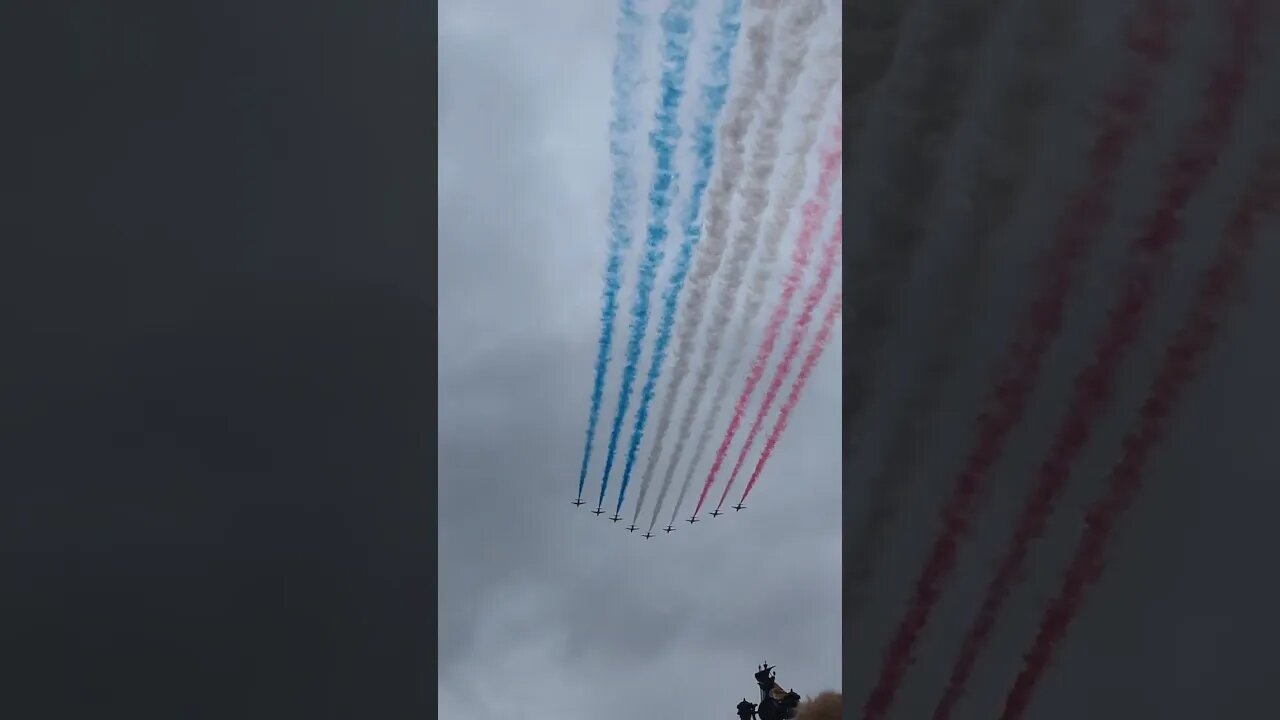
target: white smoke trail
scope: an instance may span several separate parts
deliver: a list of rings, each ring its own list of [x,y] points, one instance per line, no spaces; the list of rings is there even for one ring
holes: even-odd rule
[[[841,48],[839,41],[824,50],[813,66],[818,74],[813,100],[800,120],[801,136],[794,162],[764,230],[759,220],[770,203],[769,182],[779,155],[778,136],[794,88],[805,67],[812,27],[824,11],[824,0],[804,0],[783,28],[785,40],[776,83],[766,101],[766,112],[753,153],[753,164],[744,193],[744,216],[733,243],[707,333],[707,346],[677,434],[676,447],[671,455],[650,526],[654,525],[673,479],[710,381],[752,252],[763,242],[763,252],[748,287],[745,312],[728,366],[721,379],[672,515],[671,523],[679,511],[710,438],[748,344],[747,334],[762,304],[769,279],[777,259],[781,241],[807,177],[807,157],[815,142],[826,103],[839,81]]]
[[[706,298],[715,275],[719,269],[728,243],[730,210],[744,166],[745,139],[768,79],[768,60],[772,51],[779,0],[753,0],[752,6],[763,11],[747,33],[747,68],[727,109],[720,133],[717,174],[709,191],[705,234],[700,243],[696,262],[685,287],[674,360],[654,436],[656,440],[648,455],[632,520],[633,526],[643,506],[669,428],[681,385],[687,375],[704,312]]]
[[[891,422],[883,461],[867,480],[867,520],[857,526],[846,584],[846,624],[859,622],[869,599],[874,572],[899,506],[913,490],[919,477],[919,461],[940,401],[958,362],[963,339],[970,336],[978,319],[978,298],[989,268],[995,267],[996,237],[1001,237],[1027,184],[1031,159],[1055,76],[1062,66],[1080,4],[1074,0],[1038,0],[1027,26],[1018,28],[1004,58],[1018,58],[1015,75],[999,81],[991,107],[980,112],[974,141],[959,144],[971,153],[961,181],[953,184],[958,212],[942,212],[933,233],[945,235],[948,261],[927,285],[936,290],[930,305],[938,310],[923,318],[922,336],[930,338],[925,358]]]

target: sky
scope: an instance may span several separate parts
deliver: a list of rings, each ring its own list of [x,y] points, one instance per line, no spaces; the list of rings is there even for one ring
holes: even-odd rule
[[[983,133],[980,98],[945,155],[936,198],[903,198],[908,208],[929,208],[930,232],[889,340],[864,432],[867,452],[848,460],[845,493],[837,491],[836,396],[841,385],[832,361],[824,361],[758,497],[793,511],[794,521],[761,533],[741,523],[701,527],[646,546],[566,508],[578,455],[598,309],[608,166],[605,144],[613,3],[568,3],[552,17],[517,3],[447,4],[440,9],[441,265],[441,394],[440,707],[469,702],[481,718],[513,713],[529,698],[553,698],[564,717],[645,717],[654,688],[690,717],[726,715],[728,700],[752,694],[747,672],[762,659],[780,663],[780,680],[804,692],[841,688],[858,704],[866,695],[936,526],[937,512],[1016,313],[1033,290],[1030,271],[1069,190],[1081,181],[1095,98],[1118,71],[1118,24],[1132,3],[1081,2],[1072,35],[1051,76],[1047,116],[1026,147],[1031,168],[1009,223],[991,241],[979,305],[983,320],[969,338],[920,460],[925,475],[909,495],[862,624],[847,630],[843,663],[837,643],[841,520],[831,503],[847,497],[844,531],[862,521],[858,476],[874,471],[878,448],[918,359],[931,340],[931,278],[948,271],[947,232],[965,206],[968,176],[1007,150]],[[1268,484],[1280,461],[1269,442],[1280,390],[1269,374],[1280,353],[1265,331],[1280,255],[1263,241],[1219,340],[1148,471],[1149,487],[1115,541],[1107,571],[1039,689],[1032,713],[1035,718],[1248,716],[1275,705],[1265,687],[1267,659],[1280,627],[1269,614],[1280,588],[1254,561],[1268,535]],[[1166,162],[1199,109],[1205,69],[1223,35],[1210,7],[1197,6],[1157,92],[1152,117],[1121,171],[1116,212],[1086,270],[1027,416],[998,467],[950,594],[937,610],[891,718],[923,717],[931,710],[1023,496],[1021,488],[1051,439],[1075,371],[1085,360],[1124,264],[1124,245],[1151,211]],[[1111,466],[1151,375],[1275,118],[1276,101],[1256,82],[1219,164],[1185,214],[1187,226],[1145,333],[1122,368],[1116,401],[1102,421],[955,717],[989,718],[997,709],[1079,532],[1079,518]],[[992,90],[1019,56],[1008,48],[1010,23],[1028,22],[1030,1],[998,16],[1000,54],[984,56],[975,97]],[[852,198],[894,158],[874,153],[879,135],[846,140],[879,160],[853,161]],[[759,582],[760,567],[776,567],[771,581]],[[1279,226],[1270,217],[1262,235],[1273,238]],[[662,3],[641,3],[651,18]]]
[[[752,500],[786,521],[762,527],[749,523],[751,507],[739,517],[723,517],[647,541],[568,503],[575,495],[597,338],[607,240],[609,76],[613,52],[615,4],[576,0],[558,4],[553,14],[523,2],[445,2],[440,6],[440,489],[439,608],[441,709],[465,707],[466,717],[484,720],[517,716],[528,703],[552,702],[558,718],[650,719],[654,701],[684,717],[729,716],[741,697],[758,697],[752,674],[764,660],[777,665],[779,681],[807,695],[840,687],[839,335],[834,338]],[[637,106],[652,117],[657,64],[655,19],[663,3],[640,2],[648,23],[647,82]],[[701,3],[691,70],[699,65],[718,3]],[[624,309],[635,281],[635,253],[625,266]],[[653,156],[646,149],[637,156],[644,188]],[[594,498],[601,464],[596,457],[586,492]],[[615,356],[609,391],[616,395],[620,352]],[[614,406],[606,402],[597,456]],[[838,24],[823,31],[833,40]]]

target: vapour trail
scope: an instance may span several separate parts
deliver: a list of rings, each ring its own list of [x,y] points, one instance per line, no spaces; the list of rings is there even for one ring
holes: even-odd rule
[[[1035,483],[1015,527],[1014,534],[962,644],[943,695],[934,713],[934,720],[948,719],[965,690],[970,675],[1022,570],[1032,544],[1042,536],[1055,503],[1066,486],[1075,460],[1089,441],[1094,425],[1112,403],[1118,369],[1139,335],[1156,290],[1165,283],[1172,245],[1181,232],[1185,205],[1211,171],[1226,142],[1244,94],[1249,67],[1258,44],[1258,0],[1247,0],[1234,6],[1231,31],[1226,41],[1228,56],[1214,71],[1206,109],[1165,173],[1169,179],[1157,210],[1144,231],[1133,240],[1131,265],[1120,284],[1121,290],[1095,347],[1093,359],[1075,379],[1070,405],[1037,475]]]
[[[663,444],[687,369],[694,351],[709,287],[721,263],[728,237],[729,206],[743,168],[744,140],[754,115],[755,98],[765,86],[778,0],[753,0],[753,5],[763,10],[757,21],[747,32],[747,66],[742,78],[736,83],[737,90],[729,104],[720,131],[719,164],[708,194],[709,200],[706,221],[706,237],[699,243],[696,263],[688,281],[675,352],[675,361],[659,417],[657,439],[647,461],[632,522],[633,526],[644,503],[657,460],[661,456]],[[724,65],[713,68],[713,85],[722,81],[727,91],[730,67],[726,52]],[[684,225],[686,236],[703,232],[693,205]],[[721,38],[725,38],[728,5],[722,16]],[[738,21],[735,16],[733,35],[736,41]],[[708,126],[708,143],[714,126]],[[665,485],[659,496],[659,503],[665,494]],[[722,92],[718,97],[721,104],[725,101]]]
[[[736,83],[737,91],[729,105],[721,132],[721,156],[707,206],[707,240],[701,244],[680,328],[680,340],[676,347],[676,364],[662,411],[663,417],[675,412],[675,405],[694,353],[708,292],[719,269],[730,237],[730,208],[744,164],[746,134],[755,115],[755,103],[768,81],[768,60],[773,48],[774,23],[777,18],[778,0],[754,0],[753,5],[762,10],[757,21],[746,32],[748,62],[744,76]],[[687,430],[683,428],[676,438],[676,448],[658,494],[649,528],[651,533],[671,483],[672,469],[684,449]],[[653,452],[645,469],[645,478],[651,478],[659,453]],[[738,271],[733,263],[734,255],[725,271],[729,278]],[[694,410],[699,403],[696,398],[688,403]]]
[[[1051,247],[1039,265],[1047,275],[1033,286],[1040,289],[1007,348],[1002,377],[989,397],[989,407],[976,418],[976,439],[941,514],[942,527],[919,577],[906,613],[884,655],[879,679],[863,707],[866,720],[882,718],[892,703],[912,657],[912,651],[940,595],[941,585],[954,568],[959,541],[965,534],[980,493],[984,477],[999,457],[1009,434],[1020,421],[1044,359],[1061,326],[1065,302],[1073,286],[1078,265],[1090,251],[1111,212],[1110,203],[1117,172],[1142,124],[1160,69],[1170,55],[1170,34],[1179,16],[1170,0],[1144,0],[1132,17],[1126,39],[1136,64],[1122,73],[1119,85],[1107,96],[1100,132],[1089,155],[1089,178],[1070,202]]]
[[[767,438],[761,455],[757,462],[742,496],[738,502],[739,507],[743,506],[747,497],[758,481],[764,467],[772,455],[777,443],[788,424],[791,415],[798,403],[801,394],[830,338],[832,328],[842,309],[842,291],[838,291],[824,318],[818,334],[803,361],[798,375],[787,395],[774,427]]]
[[[762,101],[762,113],[752,153],[750,170],[740,196],[742,204],[738,231],[733,240],[735,256],[750,255],[760,229],[760,218],[769,202],[769,185],[779,153],[778,135],[781,130],[792,92],[804,70],[812,27],[824,8],[824,0],[799,0],[796,6],[797,11],[789,16],[781,31],[782,44],[775,72],[771,73],[776,81]],[[716,318],[707,329],[707,344],[698,376],[709,376],[719,353],[725,320],[719,319],[727,314],[720,309],[727,304],[731,313],[741,281],[744,262],[735,257],[736,265],[721,276],[721,297],[716,306]],[[646,483],[650,481],[660,455],[652,452],[645,476]],[[671,391],[666,400],[671,411],[663,415],[669,422],[677,395]],[[689,399],[688,406],[696,409],[701,403],[701,395]],[[689,368],[686,363],[681,369],[686,376]],[[673,378],[673,387],[684,380]],[[747,248],[745,253],[737,250],[743,246]],[[660,442],[666,433],[659,433]],[[637,504],[636,516],[641,508]]]
[[[697,0],[672,0],[659,20],[663,31],[663,66],[655,128],[650,134],[650,144],[655,154],[656,168],[649,194],[650,211],[644,255],[640,267],[638,288],[632,309],[632,320],[619,401],[612,426],[597,507],[602,505],[615,458],[621,427],[627,411],[649,319],[649,303],[658,268],[663,259],[665,242],[668,234],[667,222],[676,188],[678,173],[673,164],[675,147],[681,134],[678,113],[683,98],[687,61],[692,39],[692,12]]]
[[[763,301],[765,288],[773,273],[781,242],[807,178],[809,154],[816,143],[823,113],[840,80],[841,66],[841,43],[835,42],[825,48],[810,65],[815,74],[814,93],[804,114],[799,117],[799,139],[793,151],[793,160],[763,234],[757,238],[737,234],[728,260],[708,333],[708,346],[680,426],[675,449],[668,463],[663,483],[664,490],[671,484],[707,389],[714,367],[714,360],[723,344],[724,330],[731,322],[739,287],[755,249],[760,246],[760,253],[755,271],[751,277],[735,341],[729,347],[729,356],[719,381],[671,516],[672,524],[681,507],[711,439],[713,432],[745,354],[749,335]],[[656,518],[665,491],[660,497],[651,525]]]
[[[692,517],[696,517],[703,504],[727,453],[730,444],[740,424],[751,396],[763,375],[770,354],[804,274],[812,252],[813,237],[820,229],[830,204],[831,189],[841,169],[842,149],[841,123],[836,121],[832,146],[825,153],[822,159],[818,185],[812,198],[806,202],[802,212],[802,225],[792,256],[792,266],[783,282],[783,291],[766,331],[765,342],[761,344],[755,361],[747,378],[743,392],[738,400],[726,434],[719,448],[700,495]]]
[[[841,215],[836,218],[834,231],[823,248],[816,280],[804,300],[801,313],[792,328],[790,338],[743,444],[716,507],[719,511],[742,468],[746,457],[752,448],[798,354],[805,334],[812,320],[812,316],[840,262],[843,234],[843,219]],[[762,345],[772,347],[781,333],[781,322],[767,328]],[[740,400],[739,405],[745,407],[745,402]],[[765,361],[769,355],[763,354]]]
[[[730,65],[740,26],[741,0],[726,0],[720,15],[714,47],[709,81],[702,86],[703,107],[695,122],[694,139],[695,167],[689,202],[683,222],[683,240],[663,301],[663,310],[653,353],[643,388],[629,447],[615,513],[620,512],[645,430],[648,414],[671,340],[680,298],[695,250],[701,237],[700,217],[702,197],[710,179],[715,155],[714,131],[728,91]],[[662,442],[670,422],[670,412],[664,412],[659,419],[655,445],[649,457],[654,458],[661,452]],[[632,521],[633,526],[645,499],[652,474],[652,459],[643,477]],[[672,396],[679,389],[673,378]],[[669,395],[668,405],[675,399]],[[677,373],[682,369],[678,362]]]
[[[757,132],[748,181],[742,193],[741,215],[735,245],[746,248],[747,256],[759,243],[762,216],[770,201],[770,183],[780,151],[778,136],[782,128],[785,114],[791,104],[790,97],[805,67],[813,25],[824,10],[823,0],[800,0],[795,4],[796,12],[789,16],[782,33],[783,39],[776,77],[777,82],[765,100],[764,120]],[[704,354],[703,365],[714,367],[722,340],[742,279],[740,274],[731,282],[723,282],[721,303],[717,304],[718,313],[708,333],[708,351]],[[705,374],[710,375],[710,367]]]
[[[762,237],[762,250],[749,285],[744,308],[734,340],[729,346],[729,357],[722,371],[671,516],[671,523],[675,520],[706,452],[740,366],[745,359],[750,335],[763,304],[764,294],[778,257],[780,244],[805,183],[809,149],[816,143],[817,130],[828,96],[840,81],[842,46],[837,42],[826,49],[824,59],[813,64],[821,73],[812,102],[801,123],[802,138],[768,226]],[[849,65],[852,75],[845,79],[845,106],[850,112],[846,128],[850,134],[856,134],[874,96],[873,90],[881,83],[893,57],[899,23],[913,0],[879,4],[865,3],[846,4],[843,10],[854,12],[852,20],[846,17],[844,25],[855,38]],[[687,411],[682,438],[691,435],[694,407]],[[674,473],[674,461],[668,471]]]
[[[1014,43],[1007,56],[1020,59],[1008,80],[1000,79],[991,110],[980,111],[975,140],[956,142],[960,148],[973,147],[971,160],[960,182],[941,181],[954,186],[960,218],[945,209],[931,232],[952,247],[945,269],[929,283],[938,293],[934,311],[920,320],[927,325],[920,335],[929,339],[924,360],[891,419],[883,459],[865,481],[866,520],[855,526],[845,578],[845,627],[858,627],[864,616],[888,535],[903,502],[913,494],[922,475],[920,466],[928,438],[935,436],[938,407],[962,356],[965,339],[972,336],[980,317],[980,291],[999,251],[996,238],[1002,238],[1027,185],[1031,159],[1054,86],[1051,79],[1065,63],[1064,54],[1081,4],[1075,0],[1040,0],[1032,4],[1028,27],[1016,26]]]
[[[1042,615],[1037,635],[1025,659],[1023,667],[1007,694],[1000,720],[1017,720],[1025,714],[1037,683],[1047,669],[1055,649],[1080,610],[1087,590],[1102,576],[1105,551],[1112,532],[1141,489],[1146,463],[1163,437],[1168,422],[1188,384],[1194,380],[1217,335],[1226,303],[1256,242],[1258,215],[1280,209],[1280,158],[1274,154],[1265,162],[1263,174],[1234,214],[1214,262],[1202,276],[1193,305],[1181,329],[1169,347],[1135,423],[1123,441],[1123,455],[1108,477],[1107,490],[1088,510],[1078,547],[1065,573],[1059,592]]]
[[[850,351],[843,357],[842,420],[846,427],[856,429],[881,365],[883,345],[896,318],[895,300],[910,274],[919,247],[927,236],[929,209],[938,187],[945,152],[967,109],[965,101],[970,92],[991,21],[1006,4],[1003,0],[924,0],[907,27],[904,52],[899,53],[878,104],[881,112],[870,114],[857,148],[865,152],[872,168],[858,174],[860,188],[852,195],[858,203],[850,241],[851,294],[844,341]]]
[[[635,8],[635,0],[621,0],[616,35],[617,49],[612,70],[612,104],[613,116],[610,126],[610,153],[613,165],[611,196],[608,217],[610,237],[605,277],[604,304],[601,319],[601,334],[598,343],[585,444],[576,499],[581,500],[594,443],[612,349],[613,331],[617,310],[623,255],[632,242],[629,222],[635,207],[634,138],[637,116],[633,100],[634,91],[639,85],[640,38],[644,22]]]
[[[842,291],[838,291],[827,311],[818,334],[803,362],[799,375],[790,390],[774,427],[767,439],[764,449],[752,474],[751,480],[739,501],[739,505],[743,505],[748,495],[758,479],[765,465],[771,456],[781,435],[786,429],[791,415],[798,403],[799,398],[829,340],[835,322],[838,318],[842,309]]]

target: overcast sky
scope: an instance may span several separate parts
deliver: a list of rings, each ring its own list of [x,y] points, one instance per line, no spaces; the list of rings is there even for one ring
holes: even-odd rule
[[[578,461],[599,307],[608,165],[605,140],[615,4],[576,0],[545,14],[522,2],[448,3],[440,8],[441,350],[440,379],[440,706],[467,705],[473,718],[499,718],[546,697],[567,718],[644,718],[655,691],[689,717],[724,717],[731,702],[751,693],[750,671],[761,658],[780,664],[779,680],[804,692],[841,687],[839,646],[838,389],[835,353],[823,362],[757,498],[795,513],[790,524],[765,534],[734,518],[645,543],[568,506]],[[1108,571],[1042,684],[1032,713],[1037,719],[1260,716],[1257,706],[1276,708],[1264,685],[1278,623],[1264,611],[1280,602],[1280,588],[1259,564],[1280,460],[1274,446],[1280,344],[1266,340],[1267,308],[1276,306],[1280,247],[1264,241],[1250,268],[1246,291],[1148,471],[1149,489],[1119,535]],[[985,321],[939,415],[944,421],[924,463],[929,475],[894,534],[894,562],[882,572],[866,629],[849,648],[852,703],[864,698],[934,528],[938,504],[970,436],[968,428],[1019,302],[1031,292],[1025,271],[1082,170],[1080,158],[1090,138],[1086,103],[1114,76],[1120,4],[1099,1],[1083,5],[1070,68],[1058,76],[1053,115],[1036,144],[1033,176],[984,289]],[[1021,497],[1019,489],[1048,444],[1076,369],[1086,357],[1122,264],[1124,247],[1152,206],[1164,163],[1199,110],[1205,63],[1218,51],[1219,20],[1202,6],[1178,39],[1179,50],[1152,112],[1160,121],[1142,134],[1122,175],[1119,208],[1091,265],[1027,418],[994,476],[992,498],[962,559],[955,595],[940,605],[893,717],[916,718],[930,711]],[[1176,247],[1172,278],[1123,372],[1115,405],[1077,466],[1076,481],[985,656],[957,718],[989,718],[1000,702],[1078,532],[1080,513],[1096,492],[1223,225],[1276,102],[1256,91],[1207,191],[1187,208],[1187,240]],[[890,405],[922,337],[892,337],[881,407]],[[856,477],[876,455],[854,463],[854,511],[845,522],[858,522]],[[931,312],[927,300],[908,303],[909,312]],[[652,21],[662,3],[640,4]],[[962,185],[943,187],[952,206]],[[873,421],[866,444],[880,437]]]
[[[575,494],[599,324],[610,168],[607,131],[616,3],[574,0],[557,4],[554,14],[525,2],[447,2],[440,7],[440,709],[464,707],[467,718],[498,720],[523,714],[529,703],[550,702],[564,719],[648,720],[656,701],[678,716],[719,718],[756,690],[751,675],[762,660],[778,664],[779,681],[806,694],[840,687],[839,334],[821,364],[768,471],[753,495],[756,506],[772,506],[786,522],[767,531],[749,524],[750,513],[707,522],[647,541],[568,503]],[[657,77],[657,2],[640,2],[647,19],[646,86],[637,105],[651,117]],[[701,3],[690,80],[699,77],[716,2]],[[586,493],[594,497],[612,403],[608,400]],[[645,145],[637,165],[646,181],[653,156]],[[628,286],[635,285],[634,253],[623,276]],[[618,359],[614,362],[609,391],[616,396]],[[615,349],[626,343],[621,319]],[[822,31],[832,41],[839,26]]]

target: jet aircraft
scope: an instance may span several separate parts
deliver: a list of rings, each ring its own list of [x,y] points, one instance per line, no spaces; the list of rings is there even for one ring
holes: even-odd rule
[[[630,526],[626,529],[630,532],[634,532],[637,528],[634,524]]]
[[[686,521],[691,524],[695,523],[699,521],[696,517],[697,516],[692,516]]]
[[[575,506],[580,506],[584,504],[584,501],[580,498],[579,498],[574,501],[571,503]]]
[[[740,503],[732,507],[736,510],[734,511],[739,511],[743,509],[745,509],[746,506]]]
[[[674,527],[670,525],[669,525],[663,530],[668,533],[673,532],[674,528]]]
[[[712,517],[717,517],[723,513],[717,508],[718,509],[714,510],[710,513]]]
[[[653,536],[651,533],[647,532],[642,536],[646,539],[652,538]]]
[[[597,507],[597,509],[591,512],[597,516],[602,515],[603,511],[601,507]]]
[[[616,515],[610,518],[613,522],[621,521],[619,520],[623,519],[617,514],[614,514]]]

